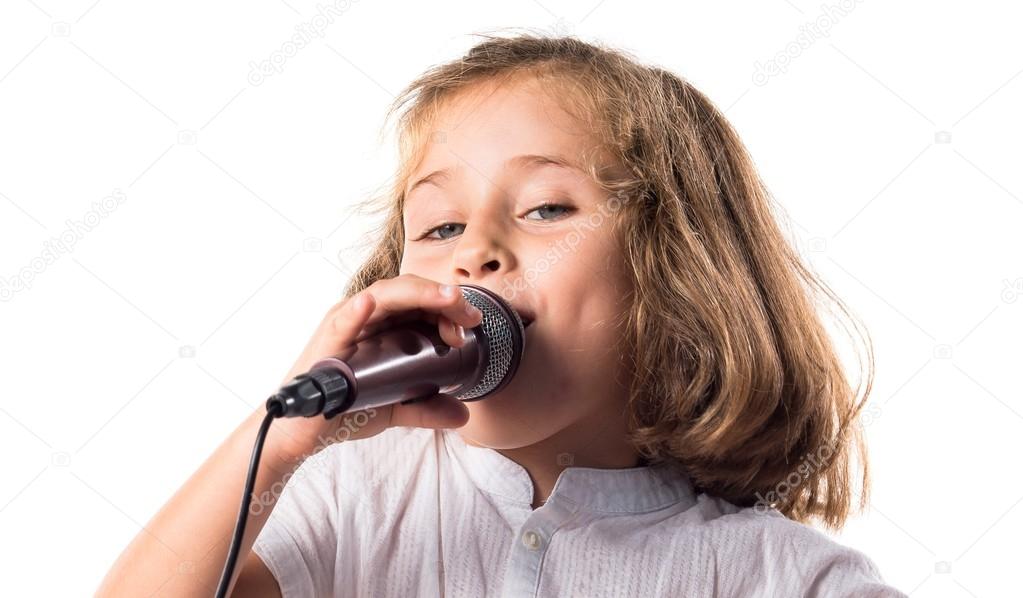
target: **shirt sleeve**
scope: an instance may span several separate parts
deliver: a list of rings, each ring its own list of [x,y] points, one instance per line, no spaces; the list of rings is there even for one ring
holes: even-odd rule
[[[793,521],[773,510],[765,514],[758,514],[748,508],[721,518],[717,523],[725,524],[713,538],[722,546],[717,560],[724,567],[716,585],[724,596],[751,597],[795,596],[807,598],[905,598],[905,594],[885,583],[873,561],[862,552],[839,543],[811,526]]]
[[[284,598],[334,595],[334,573],[339,539],[342,535],[339,520],[339,470],[354,460],[343,458],[355,443],[339,443],[325,448],[307,459],[286,479],[283,488],[279,484],[253,502],[253,509],[272,508],[271,513],[252,547],[276,579]]]
[[[875,565],[866,555],[854,550],[846,548],[837,552],[822,563],[806,594],[807,598],[906,598],[907,595],[893,587],[885,584]]]

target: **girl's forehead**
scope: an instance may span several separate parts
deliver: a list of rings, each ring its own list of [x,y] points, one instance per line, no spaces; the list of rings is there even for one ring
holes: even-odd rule
[[[457,171],[469,168],[483,174],[517,163],[543,162],[543,158],[588,172],[591,164],[596,166],[611,165],[610,153],[601,146],[599,134],[568,112],[546,91],[534,84],[521,83],[515,85],[489,86],[468,90],[452,98],[439,107],[434,118],[424,125],[419,142],[418,162],[411,170],[405,191],[411,191],[422,177],[438,172],[438,177],[451,176]]]
[[[545,83],[533,77],[519,77],[512,80],[485,81],[473,84],[457,92],[439,104],[434,115],[434,128],[456,130],[472,125],[480,128],[489,125],[498,126],[502,123],[514,120],[525,121],[537,121],[555,126],[559,130],[577,137],[591,134],[591,127],[573,115],[579,111],[575,107],[570,113],[566,108],[573,105],[571,97],[559,92],[561,85]]]

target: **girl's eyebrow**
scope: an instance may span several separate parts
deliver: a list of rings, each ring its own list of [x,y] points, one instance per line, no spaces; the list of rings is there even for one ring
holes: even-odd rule
[[[505,167],[520,168],[520,169],[547,166],[583,171],[582,168],[573,161],[561,155],[555,155],[528,154],[516,156],[505,162]]]
[[[523,154],[508,159],[504,164],[504,169],[532,169],[542,167],[552,167],[577,171],[585,174],[584,170],[573,161],[563,156],[555,154]],[[449,168],[443,168],[434,171],[418,180],[410,186],[406,194],[407,198],[415,189],[424,184],[432,184],[439,186],[437,179],[449,179],[453,170]],[[456,171],[462,170],[459,167]]]
[[[433,184],[439,186],[435,179],[447,179],[450,175],[450,169],[446,168],[442,169],[436,170],[418,180],[413,184],[411,186],[405,194],[407,196],[411,194],[413,190],[424,184]]]

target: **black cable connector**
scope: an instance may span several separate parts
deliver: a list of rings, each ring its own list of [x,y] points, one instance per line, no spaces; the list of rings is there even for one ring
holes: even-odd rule
[[[281,387],[279,391],[267,401],[268,410],[271,404],[279,404],[281,408],[281,417],[311,417],[321,414],[328,419],[346,410],[354,401],[347,378],[337,368],[321,367],[296,377],[292,381]]]

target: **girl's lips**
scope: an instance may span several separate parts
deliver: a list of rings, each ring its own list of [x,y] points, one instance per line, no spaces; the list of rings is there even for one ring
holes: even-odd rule
[[[528,313],[518,309],[516,309],[520,319],[523,323],[523,327],[529,327],[533,323],[534,319],[532,315]]]

